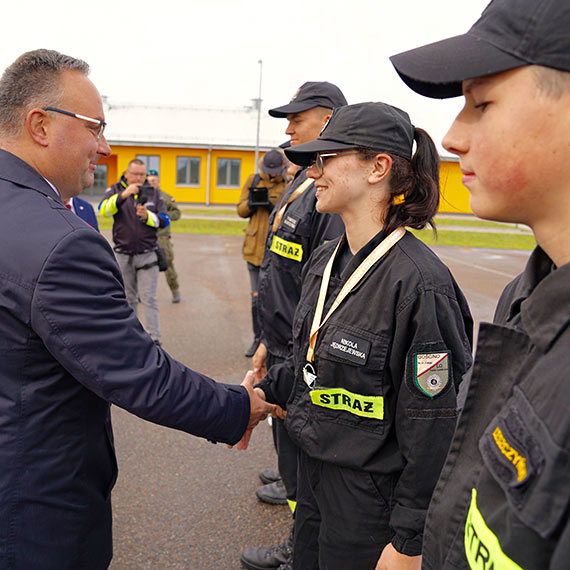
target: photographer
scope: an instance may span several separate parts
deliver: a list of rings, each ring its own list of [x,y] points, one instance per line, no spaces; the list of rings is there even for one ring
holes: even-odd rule
[[[257,315],[257,300],[258,292],[257,287],[259,271],[263,258],[268,227],[269,214],[280,197],[286,185],[286,171],[288,163],[281,151],[275,149],[268,152],[259,162],[260,173],[249,176],[244,185],[237,207],[238,216],[250,219],[245,231],[245,236],[243,248],[243,257],[247,264],[250,279],[251,291],[252,318],[254,339],[252,344],[245,353],[245,356],[250,357],[255,353],[260,340],[260,330]]]
[[[143,307],[145,323],[145,328],[156,344],[160,346],[160,333],[158,307],[156,296],[157,283],[159,270],[156,251],[157,245],[157,232],[159,228],[167,227],[170,222],[161,194],[146,182],[146,166],[140,159],[133,159],[129,163],[125,172],[119,181],[106,190],[99,208],[101,216],[114,217],[112,232],[116,257],[123,276],[127,301],[137,315],[139,298]]]

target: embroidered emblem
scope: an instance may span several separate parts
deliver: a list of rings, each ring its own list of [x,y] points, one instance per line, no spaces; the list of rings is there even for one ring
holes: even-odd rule
[[[440,393],[447,385],[449,380],[449,352],[441,353],[424,353],[416,354],[414,358],[414,382],[421,392],[430,397],[433,397]]]
[[[356,364],[364,365],[368,358],[371,344],[370,342],[341,331],[336,331],[328,348],[328,353],[343,359],[348,360]]]
[[[499,450],[515,468],[517,473],[517,481],[522,482],[527,476],[527,461],[525,457],[521,456],[519,452],[510,445],[499,426],[498,426],[493,430],[492,435],[493,439]]]
[[[299,87],[292,97],[290,101],[291,102],[295,101],[302,87],[303,86]]]

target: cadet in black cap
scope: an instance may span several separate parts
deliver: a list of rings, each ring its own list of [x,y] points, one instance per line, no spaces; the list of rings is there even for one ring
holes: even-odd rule
[[[405,226],[420,229],[431,223],[439,202],[439,162],[436,148],[426,132],[413,126],[406,112],[383,103],[365,103],[336,109],[318,140],[286,149],[288,159],[303,166],[312,165],[306,174],[315,179],[318,212],[340,214],[345,224],[346,234],[316,250],[304,271],[301,296],[293,324],[293,358],[271,368],[256,390],[263,390],[267,400],[287,409],[286,429],[300,449],[297,506],[295,518],[293,568],[299,570],[419,569],[425,514],[455,427],[457,386],[471,363],[472,319],[465,299],[447,268],[426,245],[405,230]]]
[[[433,570],[482,569],[560,570],[570,568],[570,379],[570,95],[570,3],[566,0],[493,0],[468,33],[391,57],[402,79],[416,91],[430,97],[465,96],[465,105],[442,142],[446,149],[458,155],[474,213],[486,219],[525,223],[532,228],[538,244],[524,271],[502,293],[493,322],[480,325],[476,357],[464,406],[451,447],[428,513],[424,542],[424,568]]]
[[[302,269],[314,250],[323,243],[339,236],[344,229],[341,218],[336,215],[319,213],[315,208],[316,201],[313,180],[307,177],[307,169],[298,170],[270,217],[264,256],[259,278],[258,312],[260,321],[262,342],[253,358],[253,367],[261,381],[267,368],[286,359],[290,354],[292,343],[292,328],[293,318],[300,294]],[[334,108],[346,105],[346,99],[338,87],[328,82],[306,82],[297,91],[288,104],[270,110],[269,114],[274,117],[288,119],[286,131],[292,146],[314,140],[319,134],[330,117]],[[283,480],[266,484],[257,490],[257,497],[266,502],[276,503],[286,498],[293,512],[295,508],[297,477],[297,448],[290,440],[280,418],[275,418],[273,423],[279,471]],[[291,556],[291,537],[276,548],[250,547],[242,553],[241,560],[246,567],[255,570],[277,568],[282,563],[287,563]]]
[[[259,272],[265,249],[265,238],[267,234],[269,214],[280,197],[286,185],[286,172],[288,164],[282,150],[274,149],[266,153],[259,161],[260,173],[250,175],[243,186],[241,194],[237,204],[237,212],[240,217],[250,219],[245,230],[245,237],[242,252],[243,257],[246,262],[250,279],[252,319],[254,338],[252,344],[245,353],[245,357],[252,357],[257,349],[261,335],[257,307]]]

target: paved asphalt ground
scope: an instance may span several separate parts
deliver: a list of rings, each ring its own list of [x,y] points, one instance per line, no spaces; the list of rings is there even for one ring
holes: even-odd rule
[[[270,428],[265,421],[255,430],[249,450],[240,452],[146,422],[113,406],[113,420],[119,467],[119,478],[113,494],[114,518],[114,557],[111,570],[148,569],[236,570],[240,568],[239,555],[245,546],[274,544],[285,538],[291,522],[288,507],[264,505],[253,494],[260,483],[256,474],[263,468],[275,467]],[[242,355],[252,340],[249,303],[249,285],[246,267],[241,257],[242,237],[174,234],[175,264],[180,276],[182,303],[173,305],[164,277],[160,276],[158,296],[164,349],[187,365],[224,382],[240,384],[250,362]],[[500,291],[524,266],[530,252],[460,248],[440,246],[434,248],[453,272],[467,297],[476,320],[490,320]]]

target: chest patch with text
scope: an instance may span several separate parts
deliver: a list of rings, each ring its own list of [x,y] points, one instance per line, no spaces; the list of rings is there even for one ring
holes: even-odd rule
[[[328,353],[356,364],[362,365],[366,364],[370,350],[371,344],[370,342],[341,331],[336,331],[328,348]]]
[[[283,221],[282,224],[286,226],[293,232],[296,228],[299,220],[288,215],[287,215]]]

